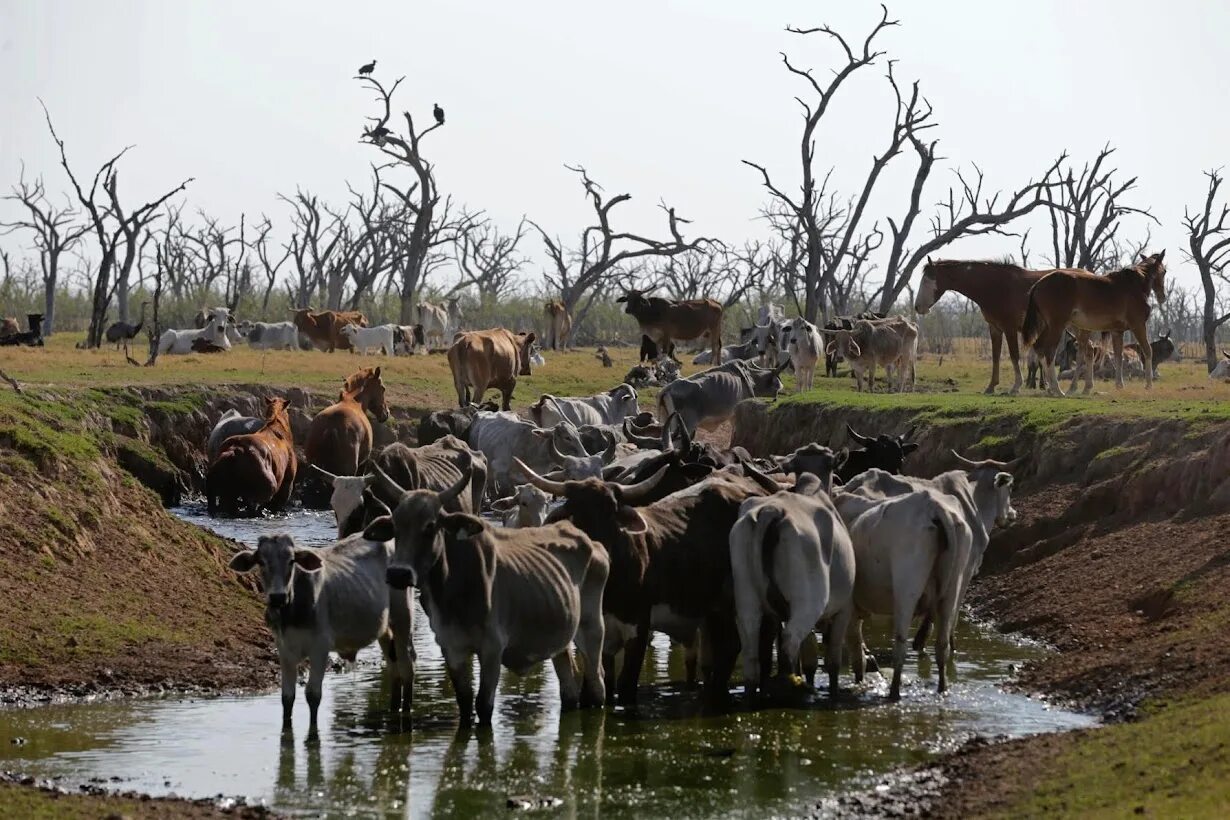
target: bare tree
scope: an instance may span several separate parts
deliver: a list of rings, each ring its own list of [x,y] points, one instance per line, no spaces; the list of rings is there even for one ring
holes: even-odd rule
[[[35,247],[38,251],[44,291],[44,318],[42,328],[43,335],[50,336],[54,331],[55,301],[59,278],[60,259],[65,252],[71,250],[90,229],[89,223],[77,222],[78,213],[68,205],[59,208],[46,197],[44,182],[41,177],[33,182],[27,182],[23,163],[18,183],[4,199],[20,203],[29,217],[0,224],[0,235],[18,230],[27,230],[33,233]]]
[[[1094,161],[1083,166],[1077,175],[1069,166],[1061,184],[1049,186],[1044,190],[1044,199],[1049,211],[1051,226],[1051,264],[1055,267],[1099,270],[1107,259],[1107,251],[1116,239],[1123,217],[1130,214],[1140,215],[1158,225],[1156,218],[1146,209],[1131,206],[1122,200],[1136,188],[1136,176],[1120,182],[1115,179],[1119,169],[1106,167],[1116,149],[1107,145],[1098,154]]]
[[[64,141],[59,138],[44,105],[44,111],[49,130],[59,149],[61,164],[67,174],[80,202],[89,215],[101,255],[92,285],[91,313],[87,341],[89,347],[98,347],[101,342],[107,309],[114,292],[112,276],[116,271],[118,253],[122,245],[125,254],[119,262],[117,280],[126,281],[136,259],[139,234],[156,216],[165,202],[185,189],[194,179],[189,178],[158,198],[145,203],[129,213],[125,212],[119,197],[117,163],[133,146],[126,147],[103,164],[95,175],[87,195],[68,163]],[[100,184],[109,201],[100,204],[98,191]]]
[[[1200,275],[1203,292],[1203,312],[1202,333],[1207,367],[1211,370],[1217,363],[1216,335],[1219,327],[1230,320],[1230,312],[1219,314],[1218,288],[1230,283],[1225,267],[1230,257],[1230,205],[1218,202],[1218,194],[1223,181],[1221,169],[1215,169],[1204,173],[1208,181],[1205,199],[1199,212],[1185,211],[1183,223],[1189,234],[1189,257],[1196,265]]]
[[[276,256],[276,251],[271,251],[269,237],[272,230],[272,224],[267,216],[262,215],[262,221],[255,226],[255,237],[252,243],[252,248],[261,266],[265,282],[262,290],[261,305],[261,314],[267,315],[271,295],[276,285],[279,272],[291,254],[289,247],[283,247],[281,257]]]
[[[199,271],[203,285],[201,293],[206,294],[216,282],[221,281],[223,286],[223,301],[232,312],[237,310],[240,296],[251,288],[251,268],[247,258],[249,247],[246,237],[246,217],[242,213],[238,227],[221,225],[217,218],[211,217],[201,211],[199,215],[203,223],[196,231],[186,234],[193,250],[194,267]]]
[[[524,267],[526,260],[517,250],[527,231],[528,220],[523,216],[512,234],[504,233],[496,226],[489,222],[483,222],[461,236],[456,246],[455,259],[462,276],[447,294],[452,295],[472,285],[477,287],[481,304],[485,307],[509,294],[516,283],[515,277]]]
[[[278,195],[293,208],[291,219],[292,233],[286,248],[295,265],[296,279],[287,283],[292,306],[298,308],[309,308],[314,293],[323,287],[326,269],[341,239],[340,221],[325,209],[317,196],[299,189],[293,197]]]
[[[556,292],[573,318],[573,334],[584,320],[597,297],[611,284],[613,276],[629,265],[651,257],[669,257],[717,243],[714,239],[702,238],[689,241],[683,238],[680,227],[690,221],[676,215],[675,208],[660,204],[667,217],[668,239],[654,239],[627,232],[616,231],[611,224],[611,212],[618,205],[631,199],[631,195],[626,193],[608,197],[582,166],[564,166],[580,176],[585,193],[594,210],[595,223],[582,229],[577,247],[567,250],[558,237],[552,238],[537,222],[529,222],[540,234],[552,263],[553,270],[544,271],[544,276],[550,288]]]

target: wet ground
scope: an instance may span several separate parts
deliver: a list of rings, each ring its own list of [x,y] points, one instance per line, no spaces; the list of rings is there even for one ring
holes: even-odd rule
[[[958,671],[952,692],[939,698],[927,659],[910,666],[901,703],[886,703],[883,680],[833,699],[824,693],[793,708],[707,712],[697,692],[682,685],[682,657],[660,635],[649,654],[639,709],[560,714],[556,683],[548,665],[522,679],[504,672],[491,731],[458,733],[455,704],[426,618],[419,609],[414,629],[418,659],[414,715],[410,721],[386,716],[387,691],[376,650],[361,654],[357,664],[326,676],[319,745],[306,743],[307,707],[299,693],[294,738],[281,736],[279,694],[199,699],[142,699],[0,712],[0,766],[42,777],[60,776],[65,783],[98,782],[154,794],[242,796],[286,813],[307,816],[471,816],[506,812],[508,807],[548,809],[547,814],[685,818],[790,813],[902,764],[919,763],[975,734],[1013,736],[1090,725],[1093,720],[999,688],[1019,665],[1041,651],[976,626],[962,625],[958,634]],[[184,518],[250,544],[260,532],[291,531],[304,545],[328,544],[334,531],[331,513],[303,513],[275,519],[209,521],[198,507],[178,510]],[[886,648],[882,633],[871,632],[871,647]]]

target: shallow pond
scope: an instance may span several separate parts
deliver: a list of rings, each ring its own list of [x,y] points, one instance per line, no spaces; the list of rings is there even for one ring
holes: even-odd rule
[[[278,693],[240,697],[139,699],[0,712],[0,767],[44,777],[61,777],[66,784],[93,781],[154,794],[242,796],[291,815],[388,817],[442,815],[469,816],[504,813],[510,797],[544,801],[551,816],[671,817],[762,816],[792,812],[899,765],[920,762],[976,733],[1018,735],[1087,726],[1092,719],[997,689],[1016,666],[1041,651],[974,625],[959,628],[956,684],[945,698],[934,693],[934,671],[926,660],[909,665],[901,703],[888,704],[883,680],[833,701],[823,694],[805,707],[710,713],[703,708],[698,693],[682,685],[682,654],[659,635],[647,657],[642,702],[635,713],[621,709],[560,714],[555,677],[549,665],[523,678],[503,673],[492,731],[460,733],[443,663],[421,609],[414,629],[418,660],[413,720],[388,718],[378,650],[368,649],[352,667],[326,676],[318,746],[305,743],[307,711],[301,690],[295,707],[295,738],[281,737]],[[319,545],[332,540],[332,514],[300,512],[274,519],[210,521],[199,507],[178,509],[182,518],[251,544],[259,533],[290,531],[304,544]],[[884,634],[875,630],[868,639],[873,649],[886,649]]]

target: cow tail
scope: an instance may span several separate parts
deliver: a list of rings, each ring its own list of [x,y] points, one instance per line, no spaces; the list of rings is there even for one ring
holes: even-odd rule
[[[774,611],[768,600],[768,593],[772,580],[772,568],[773,560],[778,544],[777,524],[782,520],[782,512],[779,508],[760,508],[753,521],[753,543],[758,547],[748,552],[749,575],[754,581],[764,611],[770,612]]]
[[[1032,286],[1029,293],[1028,304],[1022,328],[1022,335],[1027,346],[1033,346],[1047,327],[1046,321],[1042,314],[1037,302],[1037,289],[1040,284],[1045,281],[1045,277]]]

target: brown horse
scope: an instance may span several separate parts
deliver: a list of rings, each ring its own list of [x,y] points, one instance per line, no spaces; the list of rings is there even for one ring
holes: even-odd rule
[[[1003,339],[1007,336],[1009,354],[1014,370],[1014,383],[1009,395],[1016,395],[1022,386],[1022,377],[1018,336],[1025,316],[1031,287],[1053,270],[1029,270],[1010,263],[986,261],[928,260],[922,275],[914,306],[917,313],[924,316],[948,290],[958,292],[976,303],[981,310],[990,332],[992,352],[992,373],[990,382],[984,392],[992,395],[1000,379],[1000,362]]]
[[[222,502],[233,512],[239,500],[245,501],[254,512],[263,506],[273,510],[280,510],[289,502],[297,471],[297,465],[286,401],[280,398],[268,398],[263,426],[254,433],[228,437],[209,469],[206,486],[208,511],[212,515]]]
[[[1165,302],[1165,265],[1163,252],[1145,256],[1133,267],[1099,276],[1086,271],[1072,270],[1055,271],[1043,278],[1031,289],[1023,329],[1026,341],[1043,360],[1048,393],[1062,396],[1054,370],[1055,352],[1069,322],[1080,331],[1079,336],[1092,332],[1111,332],[1115,354],[1117,387],[1123,387],[1123,332],[1130,330],[1138,341],[1148,340],[1146,326],[1151,310],[1148,298],[1151,290],[1160,304]],[[1146,387],[1152,387],[1152,355],[1143,345]],[[1092,362],[1085,369],[1085,394],[1092,389]],[[1086,354],[1089,346],[1080,344]]]
[[[389,416],[380,367],[362,369],[346,379],[337,402],[320,411],[312,420],[305,445],[305,455],[308,463],[335,475],[348,476],[360,474],[360,465],[370,456],[373,443],[372,426],[365,413],[369,412],[383,423]]]

